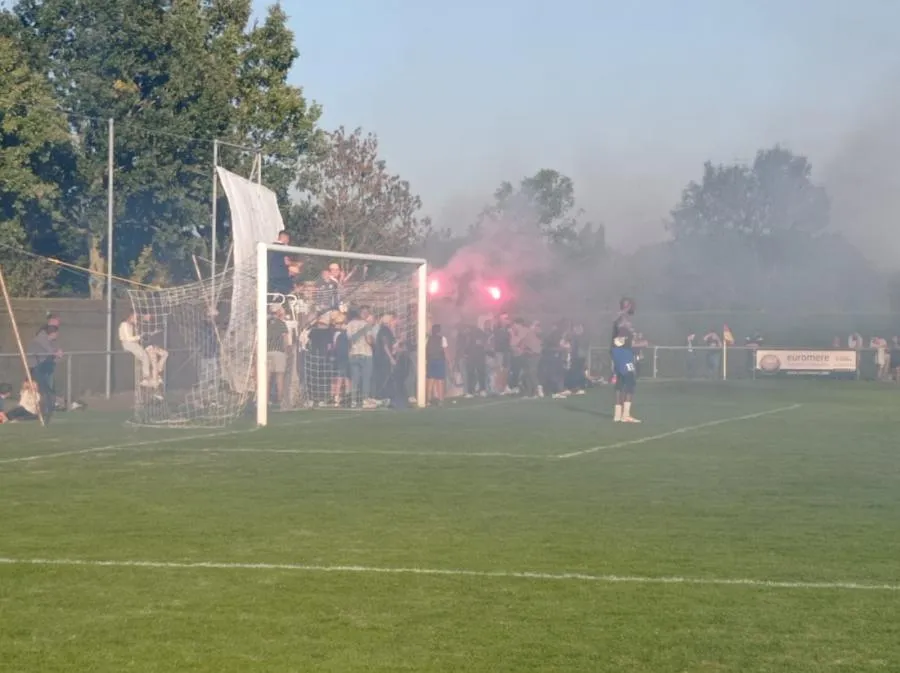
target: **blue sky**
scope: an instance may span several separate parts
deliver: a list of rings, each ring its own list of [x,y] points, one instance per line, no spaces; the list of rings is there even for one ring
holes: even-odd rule
[[[737,0],[529,1],[333,0],[329,3],[283,0],[301,55],[291,79],[324,107],[323,126],[361,126],[378,134],[388,167],[410,181],[423,198],[428,212],[442,225],[465,225],[502,179],[515,180],[542,167],[555,168],[575,178],[580,201],[592,219],[606,222],[613,242],[627,248],[662,235],[661,220],[705,160],[750,159],[757,148],[779,142],[810,156],[822,177],[836,156],[842,156],[870,110],[897,79],[900,45],[894,37],[900,21],[900,2],[889,0]]]

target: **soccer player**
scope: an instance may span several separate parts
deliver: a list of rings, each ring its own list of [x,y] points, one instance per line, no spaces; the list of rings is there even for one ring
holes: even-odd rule
[[[614,347],[614,343],[618,336],[620,330],[626,330],[628,334],[629,338],[633,337],[633,328],[631,322],[631,316],[633,316],[635,311],[635,304],[634,300],[624,296],[619,302],[620,311],[613,325],[612,336],[610,344],[610,355]],[[611,360],[612,377],[611,383],[615,384],[617,379],[615,368]]]
[[[636,376],[635,357],[632,349],[631,334],[626,327],[621,325],[613,342],[611,355],[616,381],[615,385],[616,393],[616,401],[614,411],[614,421],[626,423],[640,423],[640,421],[631,416],[631,407],[636,384]]]

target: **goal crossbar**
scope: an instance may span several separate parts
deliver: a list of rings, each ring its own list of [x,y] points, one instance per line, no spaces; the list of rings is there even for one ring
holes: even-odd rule
[[[270,252],[282,252],[286,255],[305,256],[365,262],[397,264],[411,266],[416,269],[416,405],[420,408],[426,407],[426,356],[427,324],[427,261],[422,258],[404,257],[339,251],[259,242],[256,249],[257,286],[256,305],[256,421],[258,426],[268,425],[269,374],[265,348],[266,349],[270,299],[268,261]]]

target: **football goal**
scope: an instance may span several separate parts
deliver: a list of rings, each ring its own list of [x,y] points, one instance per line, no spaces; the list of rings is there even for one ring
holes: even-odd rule
[[[258,242],[256,260],[255,384],[257,425],[267,425],[269,410],[318,409],[376,409],[382,407],[425,406],[425,354],[427,311],[427,265],[424,259],[344,252]]]

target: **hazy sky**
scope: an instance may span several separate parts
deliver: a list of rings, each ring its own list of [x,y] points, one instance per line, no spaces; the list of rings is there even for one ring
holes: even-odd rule
[[[612,2],[583,0],[529,1],[337,0],[318,2],[284,1],[301,55],[292,79],[324,107],[323,126],[362,126],[377,133],[389,168],[410,181],[439,225],[467,224],[502,179],[516,180],[543,167],[558,169],[575,179],[580,202],[592,218],[607,223],[612,243],[627,247],[663,235],[660,223],[688,180],[699,175],[703,160],[751,159],[757,148],[779,142],[810,156],[821,178],[857,131],[898,72],[900,3],[894,0],[642,0]]]

